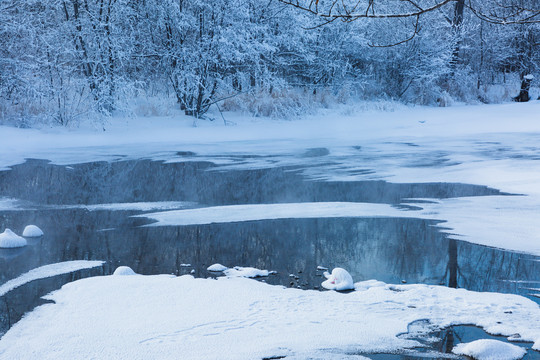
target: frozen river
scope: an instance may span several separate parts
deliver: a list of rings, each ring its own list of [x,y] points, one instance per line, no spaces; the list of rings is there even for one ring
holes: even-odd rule
[[[240,169],[197,160],[195,154],[179,154],[190,157],[189,161],[164,162],[145,160],[54,165],[44,160],[31,160],[0,173],[0,188],[2,197],[11,199],[12,208],[0,210],[2,224],[19,232],[28,224],[37,224],[45,233],[44,237],[30,241],[27,247],[16,249],[0,249],[0,275],[3,283],[39,266],[74,260],[105,260],[101,267],[86,269],[28,283],[4,295],[0,304],[1,328],[4,332],[26,312],[43,302],[40,297],[68,282],[84,277],[111,274],[117,266],[126,265],[141,274],[189,274],[205,278],[217,275],[206,270],[209,265],[219,263],[229,266],[251,266],[277,272],[259,280],[273,284],[304,289],[320,289],[323,268],[343,267],[350,271],[355,281],[375,279],[389,283],[432,284],[476,290],[519,294],[538,302],[540,257],[482,246],[453,239],[451,235],[440,231],[441,221],[415,217],[414,211],[426,201],[410,199],[506,196],[497,190],[482,186],[454,183],[394,184],[383,181],[317,181],[305,176],[314,166],[281,166],[259,169]],[[151,218],[155,212],[174,213],[181,217],[193,210],[230,209],[240,205],[249,205],[251,214],[263,204],[274,204],[284,215],[269,213],[268,206],[258,210],[259,214],[246,220],[241,217],[230,221],[161,226]],[[316,213],[306,218],[303,205],[314,204],[361,204],[365,210],[360,213]],[[325,150],[311,150],[306,153],[324,156]]]

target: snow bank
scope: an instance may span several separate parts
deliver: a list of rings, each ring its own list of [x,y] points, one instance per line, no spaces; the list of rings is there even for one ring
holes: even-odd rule
[[[142,214],[135,217],[147,217],[158,222],[145,226],[175,226],[248,221],[294,218],[323,218],[346,217],[412,217],[412,213],[399,210],[387,204],[380,204],[353,202],[305,202],[301,203],[255,204],[220,206]]]
[[[158,222],[144,226],[177,226],[292,218],[376,217],[417,218],[421,219],[445,221],[441,226],[447,228],[443,232],[452,233],[453,238],[488,246],[533,254],[540,256],[540,236],[536,224],[540,223],[540,196],[478,196],[446,199],[408,199],[403,205],[411,205],[420,210],[399,209],[387,204],[362,203],[358,202],[318,202],[234,205],[168,211],[136,215],[136,217],[147,217]],[[427,200],[427,202],[419,203],[410,200]]]
[[[12,248],[23,247],[27,245],[27,240],[17,235],[12,231],[10,229],[6,228],[4,232],[0,234],[0,248]]]
[[[113,274],[114,275],[119,276],[123,276],[136,275],[136,274],[130,267],[126,266],[121,266],[117,267]]]
[[[10,291],[29,282],[36,280],[55,276],[73,272],[79,270],[88,269],[101,266],[105,261],[97,261],[77,260],[75,261],[69,261],[45,265],[31,270],[14,279],[8,281],[0,286],[0,296],[4,295]]]
[[[469,356],[477,360],[519,360],[526,354],[526,350],[524,348],[497,340],[487,339],[482,339],[467,343],[463,343],[459,344],[453,348],[452,352],[456,354]]]
[[[382,287],[386,286],[386,283],[377,280],[371,279],[373,280],[368,280],[355,283],[354,287],[356,291],[365,291],[371,288],[376,287]]]
[[[540,223],[540,196],[536,195],[528,196],[489,196],[467,197],[438,200],[432,199],[427,203],[413,203],[409,204],[423,208],[415,215],[420,218],[445,220],[445,222],[439,225],[445,228],[443,232],[451,233],[453,238],[478,244],[532,254],[540,256],[540,233],[537,228]]]
[[[247,278],[264,277],[269,276],[272,272],[251,267],[244,267],[236,266],[233,268],[229,268],[223,271],[224,275],[228,277],[243,277]]]
[[[37,358],[44,359],[105,358],[144,359],[177,359],[180,353],[183,359],[221,359],[250,360],[279,355],[299,359],[327,357],[368,352],[390,352],[419,345],[416,341],[396,337],[407,330],[408,324],[419,319],[429,319],[435,328],[463,324],[477,325],[489,332],[508,336],[519,333],[523,341],[536,341],[537,349],[540,344],[540,309],[536,303],[516,295],[474,292],[437,286],[419,285],[392,285],[371,287],[365,291],[356,291],[345,294],[329,291],[324,292],[286,288],[243,278],[196,279],[189,275],[178,277],[168,275],[142,276],[108,276],[88,278],[67,284],[45,298],[55,302],[37,307],[9,330],[0,340],[0,359]]]
[[[339,291],[350,290],[355,288],[352,277],[349,272],[342,268],[334,268],[331,274],[325,271],[324,275],[328,279],[321,284],[325,288],[329,290],[335,290]]]
[[[23,233],[22,235],[25,237],[39,237],[44,235],[43,231],[38,227],[35,225],[29,225],[24,228]]]

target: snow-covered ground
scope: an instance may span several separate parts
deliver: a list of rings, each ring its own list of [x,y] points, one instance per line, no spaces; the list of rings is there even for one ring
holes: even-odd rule
[[[458,238],[476,243],[540,255],[540,236],[537,230],[540,217],[540,101],[528,103],[444,108],[398,108],[393,112],[341,113],[337,111],[295,121],[266,121],[225,114],[236,126],[200,121],[195,129],[189,118],[162,118],[113,121],[99,129],[18,129],[0,126],[0,170],[21,162],[26,158],[41,158],[65,165],[90,161],[147,158],[166,161],[217,160],[227,168],[251,168],[288,165],[305,165],[305,175],[316,179],[351,180],[381,179],[398,183],[456,182],[489,186],[517,196],[486,196],[411,202],[417,209],[404,209],[378,204],[338,203],[271,204],[185,209],[183,203],[167,206],[132,204],[126,207],[144,211],[176,209],[143,215],[159,220],[157,225],[239,221],[287,217],[374,216],[413,217],[446,220],[443,225]],[[415,342],[399,336],[413,320],[429,319],[434,326],[476,324],[491,333],[508,336],[519,334],[522,340],[533,341],[535,349],[540,350],[540,309],[536,303],[519,296],[466,291],[426,285],[386,285],[375,282],[357,284],[356,291],[348,294],[287,289],[243,278],[195,279],[190,276],[175,277],[163,275],[95,277],[70,283],[48,297],[57,303],[40,306],[9,330],[0,341],[0,359],[31,358],[121,358],[177,358],[180,353],[184,359],[251,359],[285,355],[289,358],[344,358],[360,352],[389,351],[415,346]],[[1,210],[16,209],[19,203],[13,199],[0,199]],[[238,159],[241,154],[263,156]]]
[[[536,303],[516,295],[471,292],[466,290],[424,285],[404,285],[358,284],[363,290],[345,294],[329,291],[300,290],[269,285],[246,278],[196,279],[190,276],[157,275],[153,276],[110,276],[89,278],[70,283],[46,298],[56,303],[42,305],[22,319],[0,340],[0,359],[91,359],[177,359],[180,353],[182,359],[260,359],[283,355],[290,359],[326,359],[333,355],[340,359],[355,353],[389,351],[418,346],[417,342],[397,335],[407,332],[407,325],[415,320],[430,319],[431,325],[443,327],[455,324],[477,324],[491,333],[510,336],[519,332],[521,340],[534,341],[536,349],[540,349],[540,311]]]

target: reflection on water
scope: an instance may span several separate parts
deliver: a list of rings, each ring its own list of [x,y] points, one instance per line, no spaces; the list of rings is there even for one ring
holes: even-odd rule
[[[105,260],[106,264],[100,268],[80,271],[27,284],[0,297],[0,333],[5,330],[40,302],[39,297],[77,278],[111,273],[118,265],[128,265],[141,274],[173,273],[179,275],[193,272],[198,277],[214,276],[205,270],[210,265],[218,262],[228,266],[253,266],[278,272],[262,280],[274,284],[304,288],[318,288],[322,280],[318,266],[347,268],[356,281],[376,279],[390,283],[423,283],[462,287],[473,290],[509,292],[529,296],[540,273],[540,261],[532,256],[507,252],[452,240],[437,230],[435,221],[414,219],[377,218],[290,219],[169,227],[139,227],[149,221],[143,218],[133,218],[139,211],[88,210],[83,208],[44,208],[35,210],[9,211],[0,212],[0,230],[8,227],[20,233],[26,224],[36,224],[44,230],[45,237],[29,241],[28,247],[12,250],[0,249],[0,284],[29,270],[47,264],[71,260]],[[31,201],[38,205],[53,204],[86,204],[145,201],[188,201],[208,205],[317,201],[366,201],[396,204],[406,197],[442,197],[499,194],[495,189],[464,184],[390,184],[383,182],[307,182],[293,169],[280,168],[261,170],[223,171],[209,163],[186,163],[166,164],[148,161],[80,164],[68,167],[51,165],[44,161],[31,161],[0,174],[0,196],[8,196]]]

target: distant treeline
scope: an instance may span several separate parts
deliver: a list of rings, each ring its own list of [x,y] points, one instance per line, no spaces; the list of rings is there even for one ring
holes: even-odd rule
[[[529,74],[538,75],[540,64],[540,26],[533,21],[503,25],[483,20],[468,8],[458,9],[452,4],[417,17],[339,20],[321,26],[321,17],[274,0],[5,0],[0,3],[0,122],[29,125],[36,121],[50,121],[65,125],[89,114],[112,114],[115,110],[128,109],[131,100],[140,97],[173,97],[185,114],[202,117],[213,103],[230,109],[236,106],[264,115],[286,114],[288,109],[301,108],[304,96],[322,102],[325,95],[342,102],[352,95],[367,99],[390,99],[421,104],[444,105],[453,100],[487,102],[501,99],[489,96],[490,86],[504,83],[511,78],[516,85],[515,95],[519,94],[519,81]],[[404,6],[410,2],[392,1],[386,3],[387,8]],[[427,4],[430,0],[418,0],[417,5]]]

